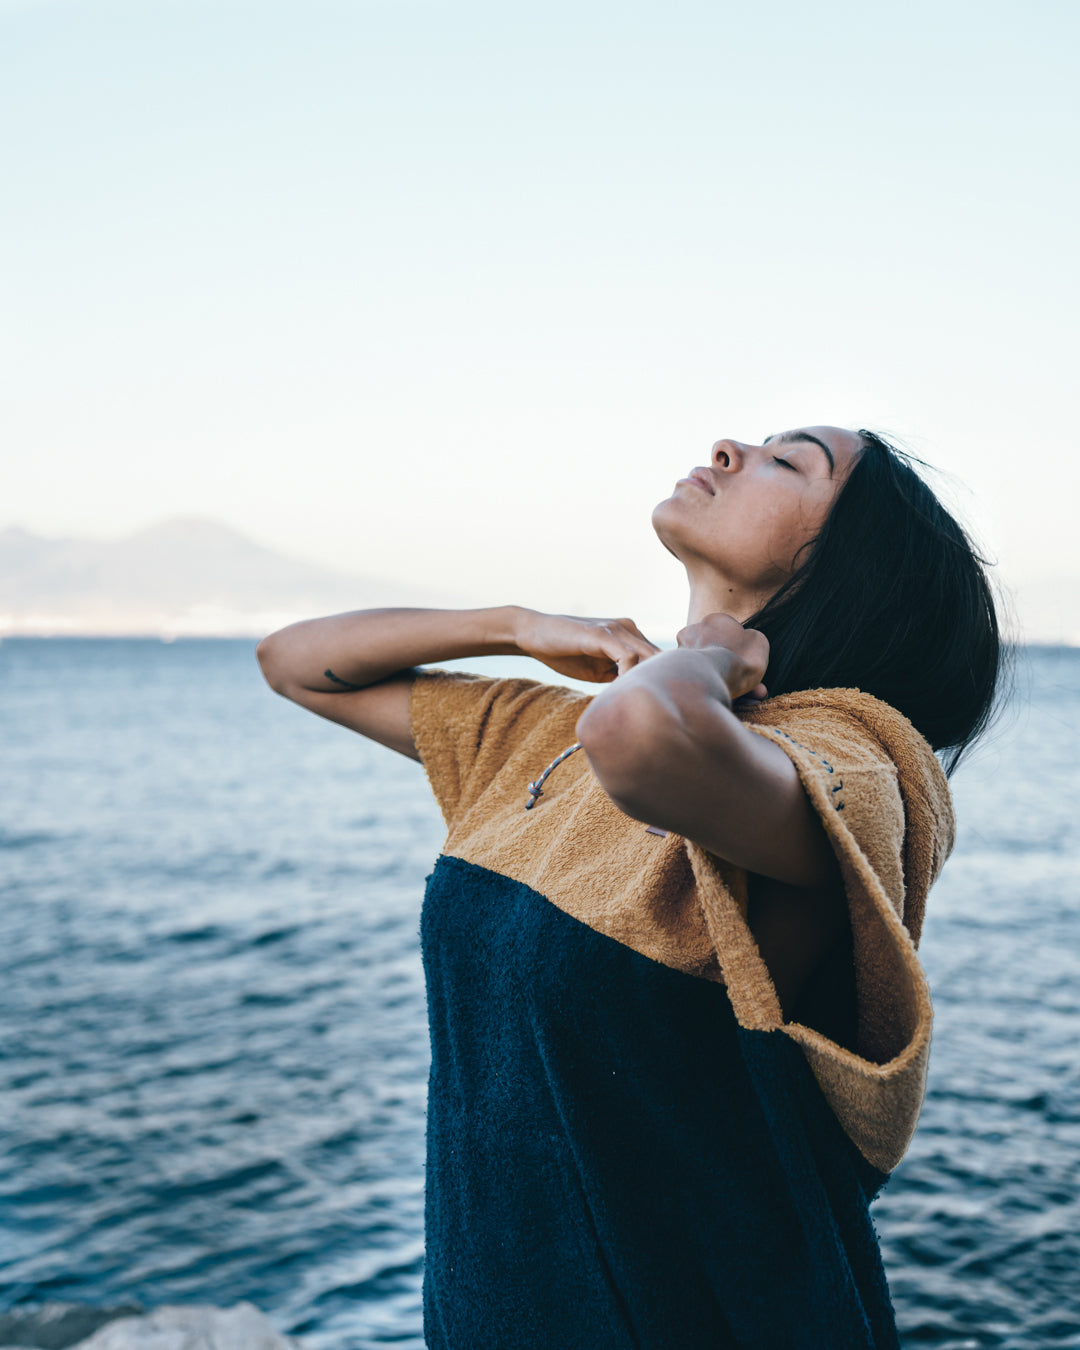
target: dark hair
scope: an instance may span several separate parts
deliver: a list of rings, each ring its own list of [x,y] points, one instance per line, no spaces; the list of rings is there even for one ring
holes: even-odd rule
[[[948,773],[991,720],[1004,659],[999,622],[985,563],[962,528],[912,467],[914,461],[875,433],[860,430],[864,446],[805,561],[779,591],[745,625],[762,631],[770,641],[770,659],[765,679],[770,695],[811,688],[853,687],[873,695],[902,712],[942,756]]]

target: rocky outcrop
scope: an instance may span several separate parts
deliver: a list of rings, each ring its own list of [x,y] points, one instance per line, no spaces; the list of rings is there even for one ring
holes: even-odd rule
[[[245,1302],[230,1308],[164,1306],[146,1314],[129,1315],[125,1309],[104,1310],[63,1308],[52,1314],[47,1307],[25,1315],[9,1314],[0,1322],[0,1333],[9,1336],[14,1330],[21,1340],[0,1345],[0,1350],[300,1350],[300,1342],[280,1334],[257,1308]],[[65,1339],[73,1331],[79,1336],[95,1320],[98,1327],[90,1335],[78,1340]]]

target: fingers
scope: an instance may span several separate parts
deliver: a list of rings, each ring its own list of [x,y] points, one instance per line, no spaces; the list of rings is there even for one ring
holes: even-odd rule
[[[525,654],[535,657],[560,673],[595,682],[611,682],[619,675],[659,652],[659,648],[646,638],[631,619],[588,618],[565,615],[538,615],[515,634],[518,647]]]
[[[642,634],[635,623],[629,619],[621,619],[616,622],[622,636],[631,650],[642,660],[659,653],[661,649]]]
[[[616,665],[616,669],[618,676],[624,674],[629,670],[633,668],[646,658],[642,657],[634,653],[626,655],[618,660]]]
[[[603,634],[602,649],[615,663],[615,675],[621,675],[660,651],[643,635],[632,620],[624,618],[605,622],[601,626]]]
[[[741,640],[744,634],[755,633],[758,631],[745,628],[739,620],[733,616],[717,611],[692,624],[688,625],[677,633],[676,640],[678,646],[728,645],[732,641],[737,642]]]
[[[648,654],[657,654],[661,649],[654,644],[642,634],[635,622],[629,618],[621,618],[615,622],[626,630],[644,646]]]

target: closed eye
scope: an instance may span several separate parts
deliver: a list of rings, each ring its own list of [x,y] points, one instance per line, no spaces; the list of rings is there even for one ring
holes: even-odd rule
[[[783,466],[794,472],[799,472],[793,464],[786,460],[776,456],[772,456],[774,462]]]

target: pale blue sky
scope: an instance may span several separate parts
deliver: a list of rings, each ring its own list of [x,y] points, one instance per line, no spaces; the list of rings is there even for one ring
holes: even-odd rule
[[[681,577],[650,535],[649,510],[722,434],[752,440],[793,425],[827,422],[890,430],[965,485],[946,488],[1015,583],[1052,574],[1078,575],[1073,520],[1080,487],[1069,399],[1078,363],[1078,6],[1072,3],[697,3],[485,3],[186,0],[0,0],[0,108],[7,131],[3,170],[3,524],[107,537],[177,514],[208,515],[309,559],[456,589],[468,598],[679,620]]]

